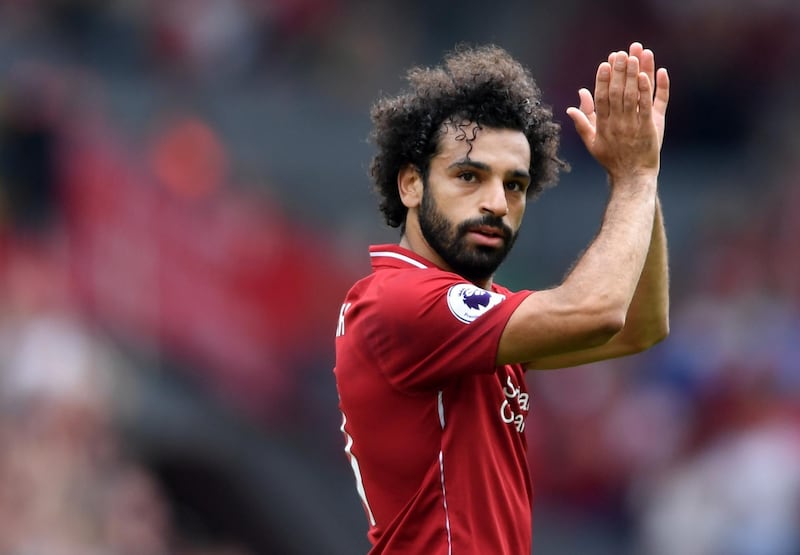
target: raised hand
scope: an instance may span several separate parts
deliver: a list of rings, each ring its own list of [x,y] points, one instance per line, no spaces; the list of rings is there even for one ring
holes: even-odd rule
[[[665,69],[656,70],[652,51],[643,48],[640,43],[632,43],[629,53],[622,51],[611,53],[606,61],[598,65],[594,96],[586,89],[579,90],[580,107],[570,107],[567,111],[588,150],[606,169],[612,177],[658,171],[660,147],[663,141],[665,116],[669,93],[669,79]]]

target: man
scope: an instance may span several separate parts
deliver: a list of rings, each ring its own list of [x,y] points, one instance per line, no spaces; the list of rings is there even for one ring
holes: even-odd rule
[[[668,309],[666,244],[656,189],[669,85],[666,69],[656,70],[652,52],[635,43],[626,51],[614,52],[598,67],[594,95],[581,88],[579,106],[567,109],[581,139],[609,175],[610,193],[600,231],[561,284],[549,290],[512,292],[492,282],[494,273],[515,242],[527,201],[555,180],[563,164],[556,156],[559,129],[529,73],[503,50],[493,46],[453,51],[440,67],[411,70],[409,92],[379,101],[372,111],[377,152],[371,170],[387,224],[401,228],[401,244],[370,247],[373,273],[353,285],[341,307],[336,335],[336,378],[348,455],[368,520],[372,553],[438,555],[530,554],[532,486],[526,456],[525,419],[532,406],[523,371],[567,367],[640,352],[668,334]]]

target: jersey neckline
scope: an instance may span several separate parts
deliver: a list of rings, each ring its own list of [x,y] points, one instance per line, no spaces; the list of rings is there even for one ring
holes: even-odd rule
[[[370,245],[369,253],[373,270],[377,270],[383,268],[406,268],[413,267],[421,269],[426,269],[436,267],[431,262],[410,250],[395,244]]]

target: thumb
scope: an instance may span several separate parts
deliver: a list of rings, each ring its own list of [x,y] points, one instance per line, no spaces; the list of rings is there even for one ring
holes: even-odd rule
[[[574,107],[569,107],[566,112],[568,116],[572,119],[578,134],[582,140],[587,146],[591,145],[594,139],[595,130],[585,113],[578,108]]]

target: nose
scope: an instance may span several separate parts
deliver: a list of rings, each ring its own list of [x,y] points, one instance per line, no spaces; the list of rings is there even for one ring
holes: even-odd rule
[[[490,182],[485,183],[482,191],[481,204],[480,208],[482,213],[488,213],[498,217],[502,217],[508,214],[508,204],[506,194],[505,186],[501,180],[493,180]]]

